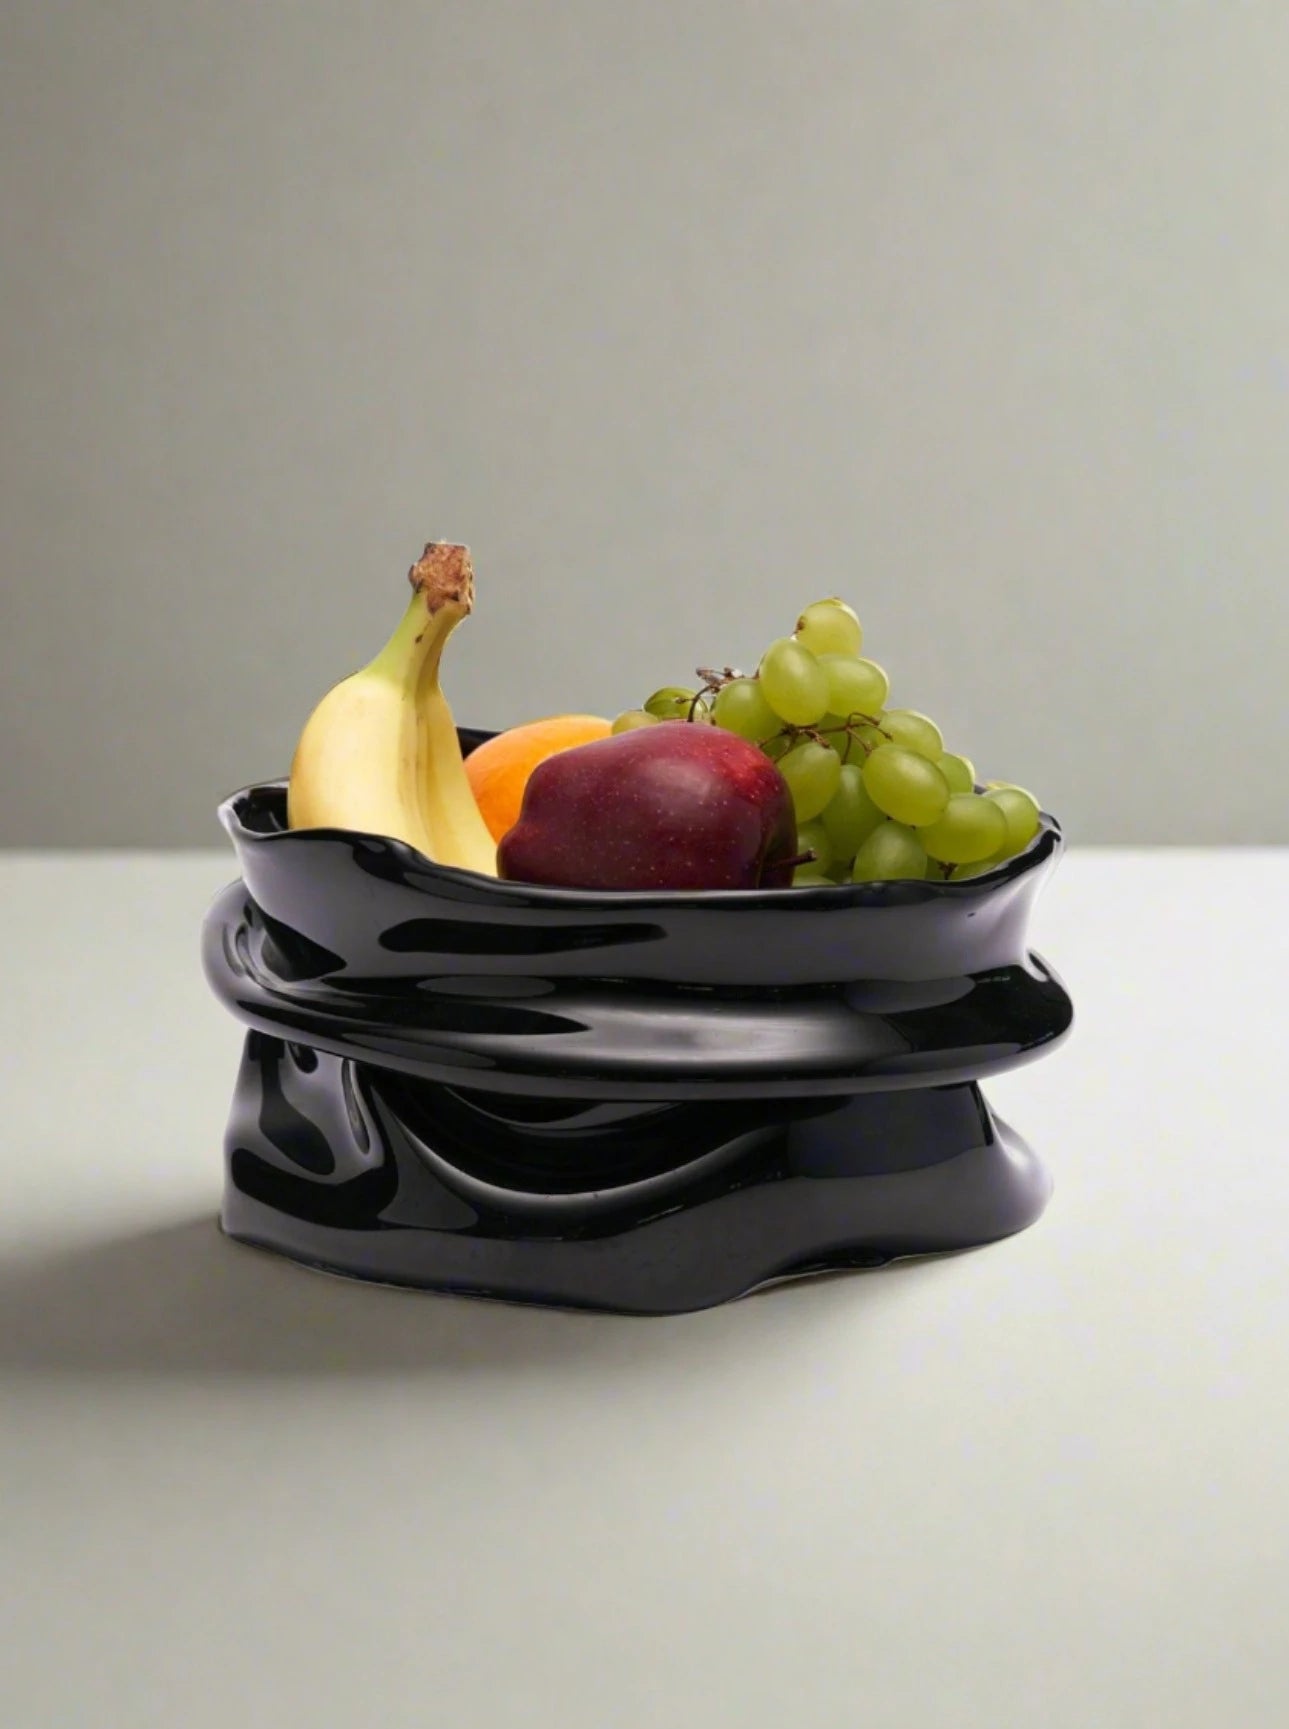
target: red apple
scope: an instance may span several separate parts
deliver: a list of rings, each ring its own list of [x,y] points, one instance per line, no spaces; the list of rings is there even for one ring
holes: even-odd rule
[[[518,821],[499,843],[498,868],[502,878],[545,885],[598,890],[703,890],[787,887],[797,849],[795,816],[789,791],[776,766],[756,746],[713,725],[675,719],[564,750],[540,763],[529,778]]]

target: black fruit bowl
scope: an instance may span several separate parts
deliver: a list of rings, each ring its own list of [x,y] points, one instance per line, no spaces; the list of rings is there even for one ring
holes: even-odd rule
[[[225,1230],[232,1236],[353,1277],[521,1300],[655,1314],[709,1307],[779,1277],[985,1243],[1024,1229],[1044,1209],[1051,1182],[1025,1143],[989,1112],[977,1082],[1040,1054],[1069,1032],[1073,1007],[1057,976],[1024,946],[1030,906],[1063,846],[1049,817],[1027,852],[986,876],[966,881],[707,894],[576,892],[508,883],[433,865],[405,843],[341,830],[286,831],[284,782],[247,787],[220,807],[243,873],[212,905],[202,934],[206,972],[216,994],[249,1027],[226,1140]],[[466,750],[489,735],[462,730]]]

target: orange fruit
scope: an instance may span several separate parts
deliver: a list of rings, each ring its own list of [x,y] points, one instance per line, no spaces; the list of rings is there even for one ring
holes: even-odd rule
[[[465,759],[466,771],[479,808],[494,839],[499,840],[517,823],[528,779],[539,763],[561,751],[610,736],[611,721],[584,713],[548,717],[511,728],[480,745]]]

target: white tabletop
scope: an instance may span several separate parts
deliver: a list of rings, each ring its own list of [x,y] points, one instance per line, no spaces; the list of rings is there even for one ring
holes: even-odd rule
[[[531,1310],[346,1284],[228,1243],[216,1233],[222,1133],[240,1034],[206,994],[196,937],[207,897],[233,874],[229,855],[9,856],[0,863],[4,1133],[0,1161],[0,1721],[9,1729],[267,1729],[271,1726],[832,1729],[1280,1729],[1289,1719],[1289,1181],[1283,1095],[1289,1043],[1289,853],[1074,853],[1039,904],[1035,942],[1067,980],[1080,1018],[1065,1049],[986,1090],[1053,1166],[1058,1190],[1043,1221],[1016,1239],[975,1252],[783,1287],[696,1317],[641,1320]]]

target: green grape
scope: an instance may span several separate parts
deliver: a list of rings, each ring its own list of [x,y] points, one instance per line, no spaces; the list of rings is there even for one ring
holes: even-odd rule
[[[819,657],[828,682],[828,707],[831,712],[843,718],[855,713],[873,716],[880,714],[889,694],[889,680],[883,669],[874,662],[850,655],[831,653]]]
[[[847,858],[834,861],[827,869],[826,873],[831,881],[837,885],[848,883],[852,880],[853,858]]]
[[[694,718],[706,718],[707,706],[701,699],[696,702],[696,691],[682,687],[662,687],[651,695],[643,705],[644,711],[658,719],[685,719]]]
[[[914,830],[897,822],[885,821],[873,831],[858,848],[852,872],[852,880],[856,882],[873,882],[906,879],[923,880],[927,875],[928,858]]]
[[[799,852],[811,851],[815,854],[813,865],[822,871],[828,870],[834,861],[835,849],[822,821],[814,819],[799,825],[797,837]]]
[[[784,731],[772,736],[761,744],[762,752],[776,762],[780,760],[792,746],[792,736]]]
[[[781,638],[769,647],[762,658],[759,675],[762,694],[772,711],[790,725],[807,726],[816,724],[827,710],[827,681],[824,671],[811,651],[792,638]]]
[[[919,836],[926,851],[933,859],[954,865],[979,862],[991,857],[1006,842],[1007,826],[1002,811],[986,796],[956,793],[951,795],[943,812],[933,823],[919,827]]]
[[[933,762],[937,762],[945,750],[941,731],[932,720],[917,711],[905,709],[891,709],[881,716],[881,725],[895,743]]]
[[[815,740],[808,739],[796,744],[780,759],[778,767],[791,792],[798,824],[804,823],[819,815],[834,796],[839,782],[841,764],[835,753]]]
[[[792,887],[829,887],[836,886],[833,878],[816,864],[797,866],[794,871]]]
[[[938,760],[937,765],[945,776],[953,793],[973,793],[975,784],[975,771],[972,762],[963,756],[945,752]]]
[[[985,798],[1001,811],[1005,824],[1005,837],[999,849],[1001,858],[1014,856],[1024,850],[1038,832],[1040,825],[1040,811],[1037,801],[1030,793],[1018,787],[1008,786],[988,793]]]
[[[860,763],[843,763],[836,792],[823,811],[821,821],[835,853],[853,856],[862,842],[885,819],[882,811],[874,804],[865,787]]]
[[[741,678],[726,683],[716,694],[712,706],[712,717],[717,725],[755,743],[761,743],[780,729],[781,722],[766,702],[757,679]]]
[[[938,767],[921,756],[896,744],[883,744],[868,757],[863,767],[864,787],[875,805],[898,822],[915,826],[933,823],[945,809],[950,797],[948,783]]]
[[[833,597],[813,603],[807,607],[798,620],[795,634],[796,640],[816,655],[832,653],[854,656],[859,654],[863,635],[860,621],[852,609],[838,598]]]
[[[615,735],[644,727],[658,724],[658,718],[642,709],[636,709],[621,712],[612,723],[611,732]]]

